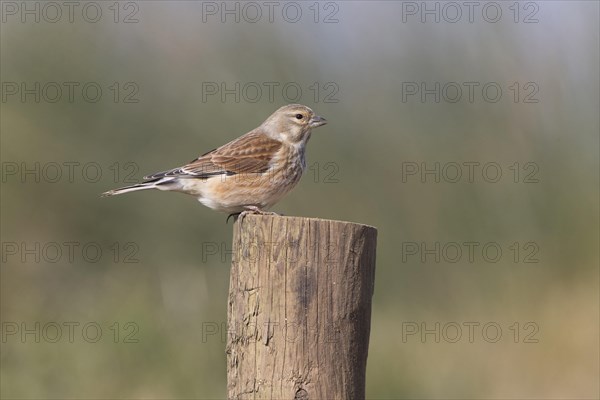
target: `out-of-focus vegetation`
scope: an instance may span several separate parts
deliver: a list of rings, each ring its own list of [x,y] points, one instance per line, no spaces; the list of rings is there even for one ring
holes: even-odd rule
[[[35,398],[225,398],[225,345],[220,336],[206,333],[226,320],[231,224],[190,197],[149,191],[101,200],[97,194],[149,173],[177,166],[260,124],[276,108],[287,103],[281,88],[290,81],[302,87],[300,102],[312,107],[331,122],[315,131],[308,150],[309,170],[297,188],[274,209],[284,214],[356,221],[379,227],[378,256],[366,393],[369,398],[599,398],[598,300],[599,88],[598,2],[537,2],[536,23],[522,22],[535,9],[521,4],[517,24],[510,3],[502,3],[502,19],[496,23],[486,22],[478,7],[470,24],[466,7],[457,23],[403,14],[402,2],[337,2],[337,23],[322,22],[334,9],[321,3],[317,24],[310,3],[302,3],[303,18],[294,24],[281,17],[282,4],[269,23],[266,5],[257,23],[204,14],[202,2],[119,2],[119,23],[114,22],[114,4],[101,2],[102,18],[94,24],[81,18],[82,2],[70,23],[66,14],[57,22],[22,20],[4,8],[0,39],[3,100],[1,104],[2,213],[1,320],[1,398]],[[57,103],[51,84],[37,104],[33,95],[8,94],[16,87],[55,82],[65,90]],[[438,104],[432,95],[406,97],[412,83],[447,86]],[[232,96],[206,95],[214,84],[241,85],[239,102]],[[91,81],[102,87],[102,97],[96,103],[84,99],[81,88]],[[485,83],[496,83],[503,91],[498,102],[482,96]],[[440,183],[430,174],[407,175],[411,168],[433,167],[440,162]],[[481,175],[485,163],[498,163],[503,176],[494,184],[495,169]],[[409,333],[416,328],[434,330],[438,322],[440,337]],[[471,263],[464,242],[479,242]],[[464,163],[479,162],[471,183]],[[64,82],[78,82],[71,103]],[[458,102],[447,101],[459,85],[464,95]],[[23,167],[34,169],[39,162],[40,182],[33,172],[22,177]],[[478,82],[470,102],[465,82]],[[426,252],[440,244],[440,262]],[[455,162],[463,166],[463,175],[455,184]],[[273,100],[268,98],[267,82],[275,82]],[[486,260],[481,252],[486,242],[493,244]],[[491,262],[497,244],[503,251],[497,262]],[[137,23],[121,22],[134,10]],[[53,163],[61,164],[62,176],[57,180]],[[253,82],[265,89],[256,99]],[[98,247],[103,251],[99,261],[91,262]],[[56,326],[62,326],[62,336],[54,342]],[[71,258],[67,242],[77,242]],[[467,324],[476,323],[471,341]],[[92,343],[98,325],[103,333]],[[493,343],[498,325],[502,335]],[[456,325],[463,331],[456,340]]]

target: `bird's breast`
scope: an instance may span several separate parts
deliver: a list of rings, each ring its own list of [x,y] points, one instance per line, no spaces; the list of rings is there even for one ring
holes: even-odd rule
[[[305,147],[302,145],[286,145],[281,148],[277,157],[274,157],[274,162],[271,169],[282,177],[281,178],[288,182],[298,183],[297,182],[306,168],[305,153]]]

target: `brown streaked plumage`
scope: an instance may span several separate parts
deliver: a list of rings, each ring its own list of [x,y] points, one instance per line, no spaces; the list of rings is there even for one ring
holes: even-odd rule
[[[145,176],[143,183],[104,192],[102,196],[110,196],[139,190],[152,189],[183,192],[197,197],[200,202],[211,209],[231,213],[250,211],[260,212],[271,207],[285,195],[298,183],[305,168],[305,147],[314,128],[325,124],[327,120],[318,116],[308,107],[297,104],[291,104],[280,108],[258,127],[242,136],[222,146],[203,155],[181,167]]]

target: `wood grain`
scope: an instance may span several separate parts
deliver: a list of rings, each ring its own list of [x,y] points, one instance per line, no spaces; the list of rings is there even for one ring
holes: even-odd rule
[[[373,295],[377,230],[373,227],[347,222],[305,218],[262,215],[249,215],[234,224],[233,257],[229,290],[227,360],[228,399],[365,399],[365,373],[370,329],[371,301]]]

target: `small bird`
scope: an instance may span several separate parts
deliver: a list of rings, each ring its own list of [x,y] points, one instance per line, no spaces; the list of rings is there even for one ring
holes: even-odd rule
[[[102,194],[103,197],[116,195],[140,190],[153,189],[181,192],[195,196],[204,205],[214,210],[227,213],[231,216],[249,212],[262,213],[276,203],[298,183],[306,167],[305,154],[306,145],[311,136],[312,129],[328,123],[323,117],[318,116],[308,107],[298,104],[291,104],[279,108],[258,127],[238,138],[195,159],[186,165],[166,171],[145,176],[142,183],[108,191]]]

